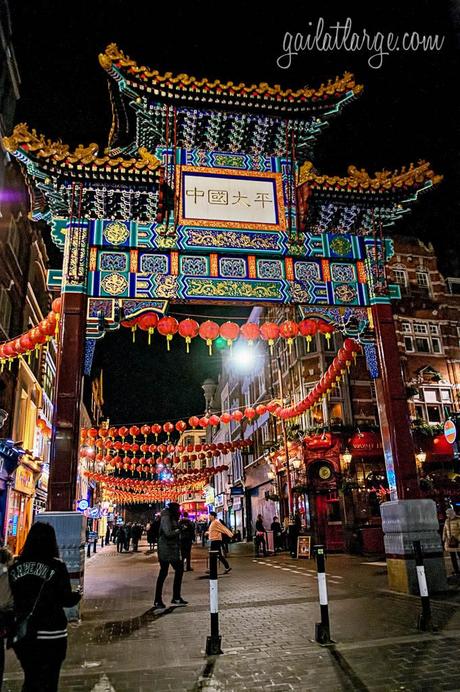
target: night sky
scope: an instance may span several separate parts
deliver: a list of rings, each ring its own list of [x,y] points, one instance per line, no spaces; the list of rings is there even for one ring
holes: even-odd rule
[[[59,138],[72,145],[96,141],[105,148],[111,119],[106,76],[96,56],[112,41],[136,61],[158,69],[236,81],[276,82],[286,86],[314,86],[349,69],[365,87],[364,94],[341,112],[317,141],[315,163],[320,172],[345,175],[349,163],[373,171],[427,159],[446,178],[436,191],[423,195],[413,212],[397,227],[398,232],[416,235],[436,245],[444,272],[460,275],[459,206],[460,172],[459,158],[458,35],[460,11],[458,2],[415,0],[404,2],[391,0],[368,3],[366,10],[361,2],[281,2],[273,9],[268,3],[235,1],[224,3],[156,3],[146,0],[81,0],[72,4],[35,0],[31,2],[11,2],[15,48],[22,82],[16,120],[25,122],[54,139]],[[199,383],[218,369],[218,360],[208,358],[204,344],[195,345],[187,357],[183,342],[164,359],[157,356],[165,348],[164,340],[147,350],[140,342],[131,347],[129,331],[123,330],[104,339],[98,347],[97,360],[104,365],[107,411],[113,421],[164,419],[202,411],[204,403]],[[437,33],[446,37],[441,52],[395,53],[386,57],[380,70],[369,67],[367,52],[303,52],[293,58],[292,66],[284,71],[275,64],[282,52],[285,31],[307,33],[309,20],[315,25],[321,16],[327,26],[351,17],[353,31]],[[193,306],[187,312],[205,313],[204,306]],[[54,267],[59,262],[59,253],[51,252]],[[224,316],[222,307],[214,312]]]

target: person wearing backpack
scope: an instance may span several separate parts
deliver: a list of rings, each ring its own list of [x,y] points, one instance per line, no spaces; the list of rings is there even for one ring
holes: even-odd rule
[[[74,607],[80,600],[81,596],[80,592],[72,592],[70,579],[65,563],[59,559],[59,552],[54,528],[48,523],[38,522],[32,525],[21,553],[19,557],[9,569],[9,580],[13,596],[16,625],[16,635],[12,637],[11,643],[24,672],[24,683],[23,690],[41,692],[57,692],[61,666],[66,656],[67,646],[67,619],[64,611],[64,607]]]
[[[179,520],[180,536],[180,546],[182,559],[185,563],[185,571],[193,571],[191,564],[191,554],[192,544],[195,539],[195,523],[188,518],[188,514],[185,510],[180,521]]]

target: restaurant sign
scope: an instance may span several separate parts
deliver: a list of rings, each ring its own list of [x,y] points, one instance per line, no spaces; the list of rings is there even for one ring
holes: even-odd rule
[[[19,492],[29,495],[33,495],[35,488],[35,483],[33,473],[31,470],[24,466],[20,465],[16,471],[15,482],[14,489]]]

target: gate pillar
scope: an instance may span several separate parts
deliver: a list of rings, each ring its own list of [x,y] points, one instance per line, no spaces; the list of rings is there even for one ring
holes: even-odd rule
[[[69,222],[67,228],[62,279],[62,300],[57,362],[54,420],[50,462],[50,480],[48,496],[48,511],[75,511],[76,484],[79,458],[80,410],[81,405],[87,298],[86,289],[88,242],[88,232],[87,223],[81,220]]]
[[[413,541],[420,539],[424,555],[427,578],[430,591],[440,591],[447,588],[446,574],[435,501],[428,499],[420,499],[420,494],[406,391],[401,371],[400,358],[391,305],[386,303],[380,303],[373,306],[372,310],[376,335],[381,377],[376,380],[376,388],[383,446],[391,500],[381,505],[382,523],[387,561],[389,587],[400,592],[418,594],[418,588]]]

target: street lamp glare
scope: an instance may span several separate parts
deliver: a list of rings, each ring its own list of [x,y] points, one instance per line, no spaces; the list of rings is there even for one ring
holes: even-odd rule
[[[255,361],[255,354],[253,348],[248,347],[243,345],[237,345],[233,350],[232,354],[231,359],[234,364],[238,369],[243,371],[247,371],[254,365]]]

